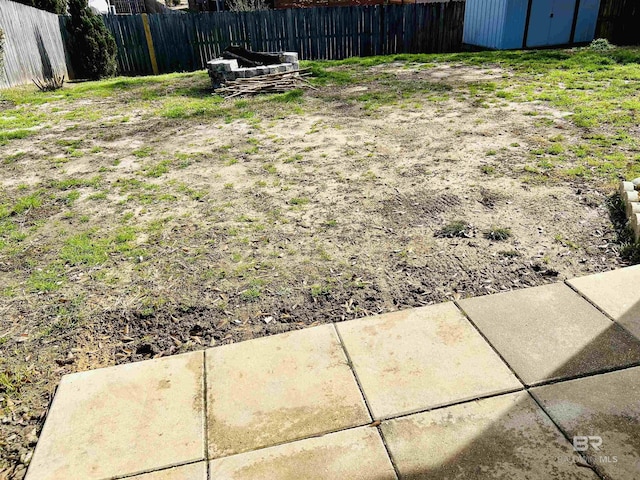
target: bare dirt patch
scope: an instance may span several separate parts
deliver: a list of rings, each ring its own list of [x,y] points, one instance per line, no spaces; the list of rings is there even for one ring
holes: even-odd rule
[[[154,113],[154,100],[129,108],[125,98],[84,99],[82,109],[108,109],[108,116],[88,120],[64,119],[38,134],[0,147],[3,156],[24,152],[18,160],[1,164],[3,196],[11,202],[36,191],[42,203],[8,217],[24,238],[0,255],[0,284],[4,295],[0,325],[2,366],[0,447],[7,466],[26,462],[51,394],[61,375],[80,370],[178,353],[329,322],[547,283],[617,267],[621,263],[607,206],[607,190],[598,182],[531,179],[527,170],[532,150],[549,147],[560,133],[569,143],[581,133],[563,114],[542,103],[517,103],[477,96],[475,92],[510,71],[446,65],[431,69],[392,64],[374,69],[381,78],[343,87],[330,86],[305,95],[296,112],[261,111],[259,116],[243,119],[208,117],[167,119]],[[436,233],[455,220],[468,224],[463,236],[440,236]],[[486,232],[497,227],[510,229],[510,236],[500,242],[486,237]],[[390,91],[413,92],[390,102]]]

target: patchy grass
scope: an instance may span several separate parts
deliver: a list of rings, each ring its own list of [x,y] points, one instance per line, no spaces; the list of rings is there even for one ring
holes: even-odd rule
[[[504,241],[512,237],[512,233],[510,228],[502,227],[497,227],[493,226],[485,234],[486,238],[493,241]]]
[[[590,144],[589,154],[583,156],[580,165],[567,171],[558,166],[552,168],[556,172],[574,178],[594,175],[608,181],[640,175],[640,159],[637,136],[629,133],[640,117],[640,90],[636,87],[640,77],[640,50],[636,48],[615,48],[607,51],[587,48],[565,50],[482,52],[430,55],[408,54],[383,57],[351,58],[336,62],[317,61],[311,63],[318,85],[332,84],[337,85],[364,83],[372,77],[372,68],[388,63],[401,62],[408,68],[424,65],[425,70],[446,62],[483,67],[499,67],[510,71],[514,74],[491,82],[468,85],[468,91],[475,96],[475,103],[484,104],[496,98],[523,103],[541,101],[561,110],[570,112],[570,120],[578,127],[583,129],[582,138]],[[604,158],[621,149],[628,153],[624,161],[613,162]],[[564,153],[564,145],[551,145],[543,154],[554,156]],[[375,102],[391,103],[398,99],[390,93],[385,93],[383,97],[375,97]],[[373,94],[365,94],[359,98],[371,99]],[[492,149],[486,154],[493,155],[498,152]],[[601,129],[595,136],[591,129]],[[551,118],[543,121],[554,123]]]
[[[0,91],[0,295],[0,417],[12,419],[0,425],[0,438],[14,438],[0,444],[0,468],[18,461],[21,448],[30,448],[27,439],[61,374],[208,347],[308,326],[530,285],[611,268],[624,261],[639,261],[639,249],[605,209],[606,195],[618,179],[640,176],[639,114],[640,48],[610,48],[392,56],[309,62],[317,90],[295,90],[281,94],[226,100],[212,92],[206,72],[71,83],[57,92],[39,92],[30,86]]]
[[[455,220],[445,225],[439,230],[435,234],[436,236],[441,237],[447,237],[452,238],[457,237],[462,238],[470,236],[470,227],[469,223],[463,220]]]

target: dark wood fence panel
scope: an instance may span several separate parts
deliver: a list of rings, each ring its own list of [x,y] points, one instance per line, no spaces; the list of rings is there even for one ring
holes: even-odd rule
[[[600,10],[598,24],[596,31],[596,38],[607,38],[610,42],[620,45],[636,45],[640,44],[640,5],[638,0],[601,0]]]
[[[149,24],[159,71],[163,73],[204,69],[207,61],[220,55],[221,51],[230,44],[237,44],[258,51],[297,51],[302,59],[341,59],[353,56],[365,56],[385,54],[442,52],[459,50],[461,46],[465,1],[450,1],[445,3],[336,7],[244,12],[218,12],[178,15],[156,14],[148,16]],[[136,75],[153,73],[141,15],[104,17],[106,25],[113,33],[118,45],[118,64],[123,75]]]
[[[0,0],[0,28],[4,33],[4,60],[0,69],[0,87],[7,87],[31,82],[35,78],[41,79],[46,76],[53,74],[63,74],[68,77],[68,72],[64,44],[57,15],[10,1],[6,0]]]
[[[148,46],[145,35],[143,22],[141,15],[108,15],[102,17],[106,25],[113,35],[117,46],[117,56],[118,70],[124,74],[128,74],[128,72],[134,72],[139,75],[153,74]],[[163,41],[159,37],[158,42]],[[168,17],[175,15],[166,15]]]

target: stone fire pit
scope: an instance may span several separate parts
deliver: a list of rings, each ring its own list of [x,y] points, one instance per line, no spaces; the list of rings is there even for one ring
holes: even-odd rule
[[[275,55],[281,62],[267,65],[247,66],[240,66],[239,60],[235,59],[216,58],[207,62],[207,68],[214,88],[218,88],[226,82],[235,80],[241,78],[248,78],[261,76],[278,73],[291,72],[299,70],[298,54],[295,52],[279,52],[275,53],[271,52],[265,53],[269,55]]]

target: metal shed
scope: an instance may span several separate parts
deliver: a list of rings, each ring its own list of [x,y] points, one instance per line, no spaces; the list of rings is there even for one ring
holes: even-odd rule
[[[466,0],[466,7],[464,25],[463,43],[475,46],[493,49],[510,49],[533,48],[591,42],[594,37],[599,10],[600,0]]]

